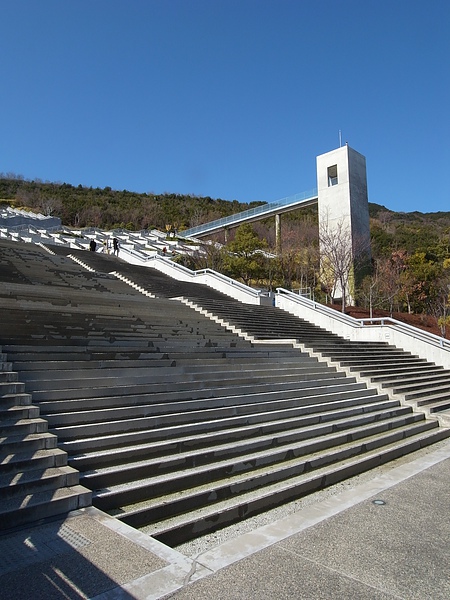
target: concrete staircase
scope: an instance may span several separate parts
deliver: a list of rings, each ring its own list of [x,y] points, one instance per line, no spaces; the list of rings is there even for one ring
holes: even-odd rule
[[[5,530],[32,522],[62,514],[91,504],[91,492],[79,484],[79,472],[68,465],[67,453],[57,446],[57,437],[48,431],[48,422],[40,416],[39,406],[31,404],[31,395],[25,392],[25,384],[18,381],[18,373],[14,372],[6,354],[2,352],[0,356],[0,437],[1,441],[0,454],[0,530]]]
[[[148,278],[148,269],[122,263],[116,270],[131,285],[145,293],[160,297],[184,297],[188,305],[252,341],[295,339],[302,349],[328,363],[334,365],[383,392],[387,391],[402,401],[430,416],[436,416],[448,425],[450,421],[450,371],[385,343],[370,342],[358,343],[343,339],[308,322],[276,308],[243,304],[201,285],[176,281],[152,269],[152,277]],[[101,270],[108,266],[101,256],[94,256],[91,263]]]
[[[243,333],[249,340],[276,340],[289,338],[295,339],[300,348],[353,376],[382,392],[387,392],[413,408],[422,411],[429,416],[441,417],[444,422],[450,409],[450,371],[388,344],[381,342],[356,342],[344,339],[290,314],[275,308],[243,305],[232,300],[223,303],[201,298],[189,298],[188,304],[207,315],[214,317],[225,325]]]
[[[150,269],[136,268],[110,257],[87,252],[79,254],[95,271],[88,271],[61,255],[52,256],[15,242],[12,248],[0,242],[0,260],[5,267],[0,294],[0,339],[11,369],[20,374],[20,393],[39,410],[41,424],[50,440],[58,440],[58,453],[67,454],[72,476],[79,472],[80,485],[91,490],[94,505],[170,544],[194,537],[323,487],[447,437],[449,431],[377,386],[368,385],[346,367],[338,368],[336,359],[322,360],[327,348],[312,351],[311,341],[345,347],[344,341],[325,332],[317,338],[317,329],[290,316],[301,328],[293,335],[293,324],[283,325],[284,314],[269,307],[245,307],[208,288],[174,281]],[[173,298],[190,297],[197,307],[226,311],[228,319],[261,339],[255,344]],[[155,296],[147,298],[108,273],[116,269]],[[279,342],[284,338],[303,338],[304,350]],[[19,460],[10,480],[23,478],[24,466]],[[383,357],[397,351],[382,345]],[[9,420],[2,412],[2,425]],[[270,320],[279,315],[279,325]]]

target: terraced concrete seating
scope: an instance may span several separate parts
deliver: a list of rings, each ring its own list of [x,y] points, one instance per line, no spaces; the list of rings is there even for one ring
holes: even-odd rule
[[[11,270],[20,273],[27,267],[23,280],[4,282],[0,294],[0,326],[0,338],[9,366],[20,375],[22,394],[39,409],[39,418],[62,452],[67,453],[72,476],[78,471],[80,484],[92,491],[93,504],[169,543],[179,542],[315,490],[444,438],[448,431],[375,386],[369,386],[344,368],[333,365],[306,349],[309,344],[323,343],[327,348],[347,348],[344,341],[295,318],[286,323],[284,313],[268,307],[247,307],[201,285],[177,283],[156,272],[127,265],[122,269],[152,290],[156,298],[146,298],[107,273],[113,260],[117,269],[118,259],[86,252],[87,260],[95,261],[97,272],[89,272],[64,257],[31,252],[17,244],[4,252]],[[197,305],[215,306],[241,327],[254,325],[261,340],[255,345],[173,298],[189,295]],[[282,337],[304,339],[305,350],[275,343]],[[372,349],[384,357],[390,347],[382,345]],[[14,475],[20,479],[23,461],[18,460]],[[0,242],[0,259],[5,259]]]

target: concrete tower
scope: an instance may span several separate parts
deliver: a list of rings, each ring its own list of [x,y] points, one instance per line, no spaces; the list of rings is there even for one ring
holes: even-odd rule
[[[354,302],[355,286],[367,270],[370,259],[370,237],[366,165],[365,157],[346,145],[337,149],[321,155],[316,158],[317,170],[318,208],[322,268],[334,273],[333,289],[332,294],[335,299],[342,299],[344,288],[347,305]],[[351,264],[346,277],[343,273],[349,260]],[[340,266],[330,263],[342,261]],[[330,253],[335,253],[335,258],[330,258]],[[334,248],[329,247],[334,244]]]

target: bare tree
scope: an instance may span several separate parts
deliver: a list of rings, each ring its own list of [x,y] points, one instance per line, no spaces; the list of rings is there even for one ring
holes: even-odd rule
[[[39,204],[39,208],[42,213],[46,216],[50,216],[56,212],[60,212],[62,207],[61,201],[58,198],[51,197],[47,198],[41,198]]]
[[[194,269],[203,269],[208,268],[217,271],[221,271],[223,268],[225,252],[220,243],[209,241],[202,244],[191,253],[192,264]]]
[[[189,227],[191,228],[196,227],[210,220],[204,209],[199,206],[196,206],[193,211],[190,217],[189,222]]]
[[[372,318],[373,316],[373,309],[381,303],[379,292],[378,272],[376,271],[371,275],[366,276],[359,287],[358,292],[358,296],[359,300],[361,300],[364,307],[369,309],[369,317]]]
[[[331,227],[328,220],[324,220],[319,227],[320,263],[321,280],[329,288],[331,283],[331,293],[334,299],[340,299],[343,313],[349,300],[354,298],[357,279],[369,262],[370,240],[360,239],[353,235],[350,227],[344,219],[340,219]]]
[[[334,299],[340,296],[342,304],[342,311],[344,312],[346,304],[349,287],[349,282],[353,264],[353,254],[350,228],[341,219],[332,229],[329,225],[328,219],[319,226],[320,260],[320,274],[321,280],[329,291]]]
[[[435,293],[432,299],[429,300],[428,307],[429,312],[436,318],[440,331],[442,337],[446,337],[447,326],[450,324],[450,281],[448,277],[443,277],[438,281],[436,283]]]
[[[433,291],[433,296],[429,299],[428,306],[430,312],[437,320],[440,331],[442,337],[446,337],[447,327],[450,323],[450,259],[444,259],[440,275],[434,282]]]
[[[377,281],[377,288],[380,296],[385,307],[388,308],[391,318],[394,310],[394,305],[399,296],[401,289],[400,273],[397,269],[398,265],[390,257],[377,260],[375,269]]]

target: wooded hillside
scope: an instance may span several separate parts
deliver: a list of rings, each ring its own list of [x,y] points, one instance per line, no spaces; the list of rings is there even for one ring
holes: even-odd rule
[[[449,323],[450,255],[450,212],[427,213],[413,212],[394,212],[381,205],[369,203],[372,245],[372,272],[357,288],[357,301],[360,307],[383,310],[390,314],[401,312],[430,315],[438,323],[443,336]],[[69,184],[26,180],[12,174],[0,174],[0,198],[1,202],[60,217],[64,225],[81,228],[93,226],[105,229],[124,228],[131,230],[152,229],[178,231],[249,209],[265,202],[243,203],[190,195],[141,193],[114,190],[108,187],[102,189]],[[306,290],[318,301],[329,301],[329,285],[324,280],[318,257],[318,223],[316,206],[285,213],[282,219],[282,250],[275,253],[275,225],[273,217],[229,232],[228,246],[222,249],[212,245],[205,245],[205,252],[179,259],[193,269],[210,267],[250,284],[273,289],[278,286]],[[217,235],[216,239],[224,244],[224,235]]]
[[[207,221],[224,217],[260,204],[256,203],[245,204],[235,201],[231,202],[219,199],[167,193],[158,195],[151,193],[135,193],[127,190],[117,191],[109,187],[103,188],[85,187],[81,185],[75,186],[65,183],[54,183],[38,181],[30,181],[11,176],[0,177],[0,199],[11,201],[15,207],[26,207],[46,214],[60,217],[64,225],[83,228],[93,226],[105,229],[122,228],[136,230],[155,228],[164,231],[166,224],[176,225],[178,229],[192,227]]]

